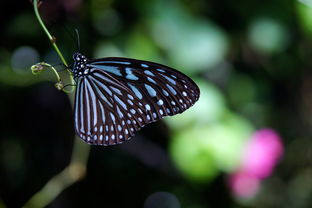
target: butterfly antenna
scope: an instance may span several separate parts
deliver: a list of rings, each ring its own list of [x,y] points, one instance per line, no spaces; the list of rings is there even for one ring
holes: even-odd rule
[[[79,40],[77,41],[77,29],[74,29],[75,33],[74,35],[73,29],[74,28],[70,27],[63,23],[61,23],[62,28],[70,38],[75,44],[75,46],[78,41],[78,47],[79,51],[77,52],[80,52],[80,43],[79,43],[80,41]],[[77,49],[76,46],[75,48]],[[75,50],[74,52],[76,52]],[[78,38],[79,39],[79,36]]]
[[[80,38],[78,29],[77,28],[75,29],[77,40],[78,52],[80,52]]]

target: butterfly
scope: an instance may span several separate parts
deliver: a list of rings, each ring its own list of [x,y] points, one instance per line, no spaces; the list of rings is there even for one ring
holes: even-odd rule
[[[182,73],[172,68],[156,63],[127,58],[110,57],[97,59],[89,59],[84,55],[80,53],[74,53],[73,57],[74,61],[71,69],[76,85],[74,108],[74,112],[75,132],[81,139],[89,144],[105,146],[119,144],[128,140],[135,135],[135,133],[148,123],[154,122],[166,116],[171,116],[183,112],[190,107],[199,99],[200,91],[197,85],[188,77]]]

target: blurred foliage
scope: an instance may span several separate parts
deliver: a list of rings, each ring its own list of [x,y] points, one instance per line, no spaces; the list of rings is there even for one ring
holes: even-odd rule
[[[148,60],[171,66],[190,76],[199,85],[201,92],[200,100],[191,108],[184,113],[147,126],[140,131],[135,138],[125,144],[111,147],[91,147],[86,176],[83,180],[63,190],[47,207],[143,207],[150,208],[159,206],[196,208],[215,207],[312,207],[312,177],[311,173],[312,155],[312,95],[311,55],[312,51],[312,4],[310,0],[295,1],[285,0],[262,1],[172,0],[129,1],[115,0],[44,0],[39,10],[68,62],[72,61],[71,55],[78,49],[74,28],[78,28],[81,41],[81,52],[90,57],[120,56]],[[0,47],[0,200],[0,207],[21,207],[53,177],[58,174],[70,163],[74,137],[71,105],[66,94],[54,88],[55,77],[49,70],[35,77],[31,72],[30,66],[42,61],[52,64],[60,71],[64,69],[36,20],[29,1],[2,1],[0,17],[1,30]],[[269,127],[279,134],[284,145],[284,155],[271,175],[262,181],[260,190],[249,198],[237,197],[228,181],[228,177],[239,170],[247,144],[254,131]]]

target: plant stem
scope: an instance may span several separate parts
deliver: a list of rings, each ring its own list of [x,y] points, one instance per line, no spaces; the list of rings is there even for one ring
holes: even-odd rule
[[[38,9],[38,4],[37,0],[34,0],[33,2],[35,14],[41,26],[45,32],[52,44],[55,50],[66,67],[68,67],[68,65],[62,54],[59,49],[55,42],[55,38],[53,38],[53,37],[49,32],[43,22],[39,14]]]
[[[49,39],[52,45],[60,58],[64,65],[68,68],[68,65],[64,57],[58,47],[55,39],[50,33],[43,22],[40,16],[38,9],[38,2],[37,0],[33,0],[33,3],[35,14],[42,28],[45,32]],[[67,69],[70,75],[70,80],[72,85],[75,85],[74,80],[71,72]]]

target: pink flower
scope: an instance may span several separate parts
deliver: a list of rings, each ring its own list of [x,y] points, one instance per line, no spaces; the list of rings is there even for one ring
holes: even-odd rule
[[[283,147],[279,135],[274,131],[270,129],[264,129],[255,132],[246,147],[245,154],[243,155],[243,159],[241,169],[241,171],[246,172],[250,175],[252,175],[260,179],[266,178],[266,177],[270,176],[272,172],[274,167],[283,153]]]
[[[252,196],[258,191],[261,180],[270,176],[275,166],[283,153],[283,147],[280,136],[273,130],[269,129],[263,129],[255,132],[246,146],[245,151],[243,154],[242,161],[240,168],[234,173],[230,176],[229,180],[229,184],[234,194],[240,197],[246,198]]]
[[[259,179],[249,175],[245,172],[239,172],[232,174],[229,179],[229,184],[233,193],[237,196],[241,198],[249,198],[253,196],[257,193],[258,190],[260,185],[260,181]]]

